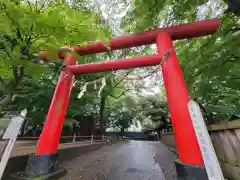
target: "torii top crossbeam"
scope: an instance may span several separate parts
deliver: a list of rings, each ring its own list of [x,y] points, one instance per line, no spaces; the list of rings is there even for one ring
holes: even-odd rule
[[[156,38],[159,33],[162,32],[166,32],[170,34],[173,41],[174,40],[178,40],[182,39],[198,37],[207,35],[215,33],[218,28],[220,25],[220,20],[216,19],[207,19],[209,20],[204,20],[200,21],[177,25],[168,27],[160,28],[158,28],[154,30],[146,32],[137,33],[130,35],[117,37],[110,40],[108,46],[103,42],[94,42],[87,45],[82,45],[72,46],[73,51],[79,54],[80,55],[86,55],[93,54],[115,50],[126,48],[136,47],[139,46],[152,44],[156,42]],[[48,59],[48,53],[46,52],[42,52],[40,53],[39,54],[39,58],[44,60]],[[58,52],[58,57],[62,59],[64,57],[59,53]]]

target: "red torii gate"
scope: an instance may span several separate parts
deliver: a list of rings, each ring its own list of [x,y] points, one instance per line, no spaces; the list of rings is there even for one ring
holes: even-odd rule
[[[65,70],[61,72],[47,116],[38,144],[35,155],[30,158],[28,166],[32,165],[28,171],[37,174],[49,172],[49,160],[46,166],[46,158],[53,159],[50,161],[55,161],[59,142],[65,115],[66,113],[73,81],[75,75],[123,69],[127,69],[148,66],[160,65],[163,55],[171,49],[172,50],[168,58],[162,65],[162,70],[165,88],[173,126],[179,158],[182,163],[187,166],[196,165],[200,167],[204,166],[203,161],[187,105],[190,100],[181,70],[173,45],[172,40],[176,40],[190,38],[198,37],[214,33],[220,25],[220,21],[217,19],[210,19],[201,21],[184,24],[168,27],[156,29],[152,31],[114,38],[109,42],[108,46],[102,42],[97,42],[91,43],[85,46],[75,46],[71,47],[72,51],[81,55],[85,55],[92,54],[114,50],[139,46],[156,43],[158,54],[147,56],[138,57],[100,62],[86,64],[76,65],[76,60],[74,56],[71,52],[63,53],[59,52],[57,54],[60,59],[64,59]],[[33,165],[36,158],[45,162],[45,167],[40,168]],[[42,51],[39,55],[39,59],[48,59],[48,53]]]

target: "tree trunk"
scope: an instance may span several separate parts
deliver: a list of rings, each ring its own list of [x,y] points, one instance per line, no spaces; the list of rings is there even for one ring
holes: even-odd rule
[[[12,101],[13,96],[13,92],[9,92],[6,97],[1,100],[0,101],[0,110],[1,112],[4,108],[5,107]]]
[[[104,95],[102,97],[101,95],[100,109],[99,114],[100,112],[100,130],[101,134],[103,134],[105,130],[105,123],[104,112],[106,103],[106,99]]]
[[[125,130],[124,126],[121,126],[121,136],[123,140],[124,132],[124,128]]]
[[[20,135],[21,137],[25,136],[27,129],[28,123],[28,119],[26,119],[23,123],[21,128],[20,131]]]
[[[72,132],[72,136],[74,136],[77,132],[77,127],[75,123],[73,125]]]
[[[6,89],[7,93],[6,97],[1,100],[0,101],[0,111],[1,111],[11,102],[15,91],[19,85],[23,78],[24,72],[24,67],[16,68],[18,67],[13,67],[12,71],[13,71],[14,78],[13,80],[8,83],[10,84],[8,84]],[[18,71],[19,69],[19,73]]]

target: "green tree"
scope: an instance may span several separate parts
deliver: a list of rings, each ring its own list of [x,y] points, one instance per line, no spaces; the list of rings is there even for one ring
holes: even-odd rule
[[[196,99],[206,110],[211,119],[222,120],[228,120],[229,118],[238,108],[240,100],[238,94],[240,93],[239,64],[239,45],[240,27],[239,18],[230,15],[222,18],[222,25],[218,32],[212,36],[201,38],[178,42],[176,46],[184,75],[191,97]]]
[[[130,32],[134,32],[148,30],[155,27],[164,26],[168,26],[168,25],[186,21],[195,20],[197,16],[197,8],[207,2],[207,0],[199,0],[197,1],[193,0],[189,0],[182,2],[183,1],[167,0],[151,0],[147,1],[141,0],[133,0],[133,7],[127,14],[124,18],[122,22],[122,28],[126,31]]]
[[[108,120],[108,127],[117,128],[119,129],[123,137],[123,135],[124,131],[132,124],[134,124],[136,115],[137,115],[138,111],[137,105],[135,100],[134,97],[132,97],[127,95],[118,99],[116,103],[113,104],[111,108],[111,112]]]
[[[220,121],[227,120],[234,112],[239,111],[240,101],[238,96],[240,84],[239,79],[239,34],[240,30],[239,23],[239,17],[236,16],[236,11],[234,11],[235,15],[231,14],[224,14],[220,17],[221,23],[221,27],[215,35],[187,40],[182,40],[174,43],[176,50],[191,98],[197,100],[197,101],[205,111],[208,120],[209,119]],[[128,32],[133,32],[147,30],[156,27],[184,23],[191,21],[195,21],[200,19],[213,17],[216,9],[212,9],[211,4],[207,0],[195,1],[189,0],[184,2],[178,1],[152,0],[150,1],[134,1],[134,6],[127,14],[122,23],[123,29]],[[220,11],[224,12],[226,4],[221,2],[220,7]]]
[[[157,94],[153,95],[143,95],[138,98],[137,104],[140,108],[141,109],[139,114],[138,114],[136,119],[140,121],[144,130],[151,130],[153,129],[158,130],[165,129],[169,128],[170,123],[169,114],[167,103],[165,99],[162,99],[162,96],[158,95],[160,94]]]
[[[59,0],[59,1],[14,1],[1,1],[0,6],[1,11],[0,14],[0,85],[0,110],[12,101],[13,96],[23,79],[27,77],[36,78],[40,78],[42,74],[50,73],[48,67],[36,61],[34,55],[36,53],[43,50],[47,50],[54,53],[58,48],[64,45],[82,43],[94,40],[104,40],[109,37],[109,32],[100,25],[100,18],[94,13],[72,9],[67,2]],[[56,57],[52,55],[52,60],[56,60]]]

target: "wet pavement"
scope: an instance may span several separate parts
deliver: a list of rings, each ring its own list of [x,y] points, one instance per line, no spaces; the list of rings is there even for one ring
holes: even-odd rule
[[[160,142],[138,141],[127,141],[105,146],[98,150],[84,155],[74,159],[74,160],[63,162],[63,166],[68,170],[68,174],[60,179],[63,180],[165,180],[165,178],[159,163],[162,157],[164,161],[168,161],[168,163],[165,162],[164,166],[169,163],[172,165],[167,165],[168,171],[174,171],[170,168],[175,164],[171,161],[176,159],[176,156],[162,144]],[[174,180],[176,178],[170,178]]]

